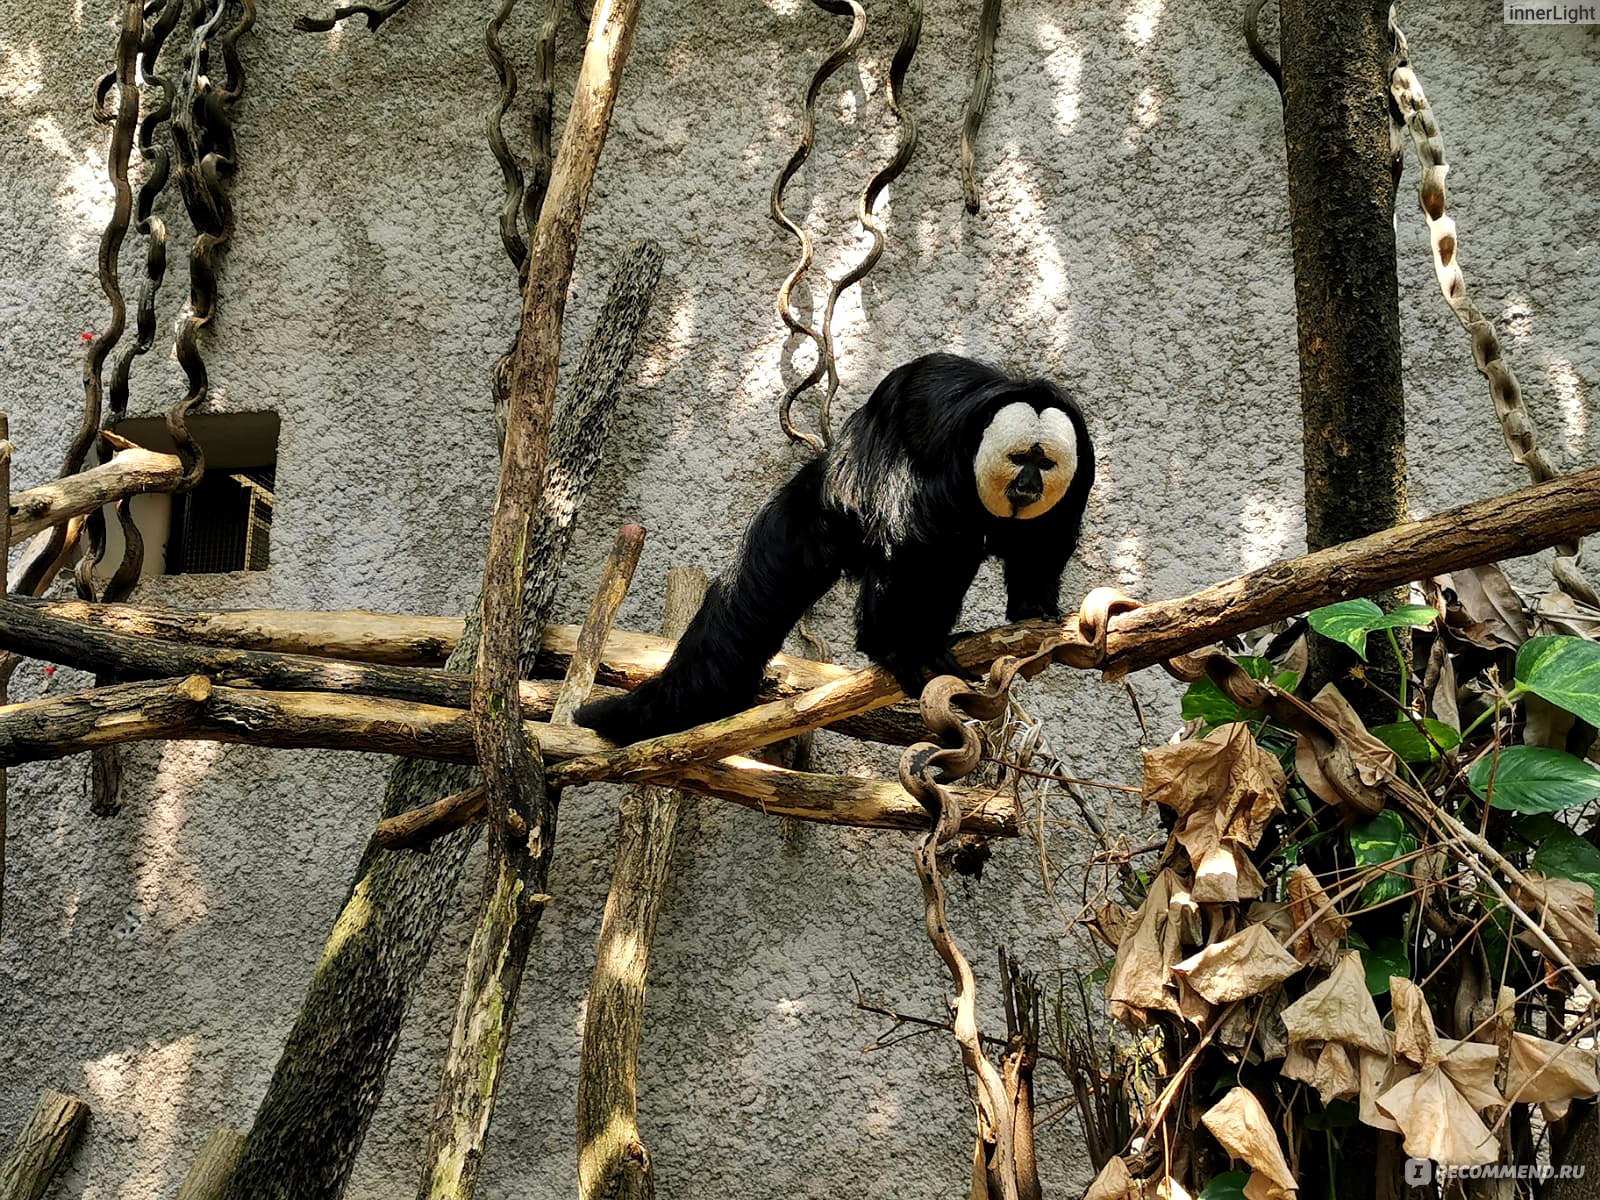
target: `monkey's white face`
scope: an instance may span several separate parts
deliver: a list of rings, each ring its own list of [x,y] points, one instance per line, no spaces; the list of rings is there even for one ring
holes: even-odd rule
[[[984,432],[975,458],[975,473],[980,499],[989,512],[1000,518],[1031,519],[1047,512],[1063,497],[1076,470],[1076,432],[1066,412],[1051,407],[1040,414],[1028,403],[1019,401],[1000,408]]]

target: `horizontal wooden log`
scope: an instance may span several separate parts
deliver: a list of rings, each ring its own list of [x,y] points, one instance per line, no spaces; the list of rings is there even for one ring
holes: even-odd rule
[[[475,760],[470,714],[464,709],[351,694],[270,691],[216,685],[202,675],[185,678],[122,684],[0,707],[0,766],[56,758],[102,746],[143,740],[192,739],[292,749],[339,749],[458,761]],[[736,755],[722,762],[694,764],[677,786],[767,812],[824,823],[907,829],[926,828],[926,810],[894,782],[792,771]],[[1015,834],[1016,826],[1009,795],[958,790],[966,829],[1001,836]],[[547,762],[598,752],[608,743],[588,729],[527,721],[528,735],[536,739]]]
[[[1103,659],[1098,659],[1076,622],[1022,622],[972,635],[951,648],[957,660],[970,669],[984,667],[1003,655],[1030,656],[1051,640],[1063,643],[1059,658],[1090,662],[1112,674],[1150,666],[1313,608],[1452,571],[1526,554],[1600,529],[1600,466],[1512,493],[1477,502],[1320,551],[1279,562],[1178,599],[1153,603],[1110,620]],[[887,671],[873,666],[829,681],[798,696],[773,701],[716,722],[596,754],[580,755],[551,769],[550,783],[563,786],[591,779],[640,781],[683,771],[688,765],[754,749],[891,704],[903,694]]]
[[[471,684],[463,677],[393,662],[429,658],[442,648],[446,656],[459,638],[461,622],[439,617],[398,617],[359,612],[326,613],[259,611],[193,613],[77,601],[25,601],[0,609],[0,649],[122,679],[150,679],[202,673],[220,681],[244,682],[270,689],[350,692],[466,708]],[[653,636],[612,630],[596,678],[598,686],[631,688],[660,671],[675,643]],[[927,733],[913,704],[906,705],[841,725],[839,732],[869,740],[906,745]],[[770,665],[763,695],[790,695],[849,673],[846,667],[780,655]],[[576,626],[548,626],[538,667],[555,679],[564,676],[579,634]],[[550,714],[556,688],[540,683],[523,683],[523,703],[531,717],[544,720]]]
[[[44,530],[133,495],[176,491],[182,482],[183,468],[176,456],[149,451],[118,439],[121,446],[109,462],[10,496],[10,517],[9,545],[16,545]]]
[[[230,649],[264,651],[394,665],[442,666],[461,635],[464,620],[454,617],[396,615],[356,610],[326,612],[287,610],[186,611],[125,604],[98,604],[75,600],[32,600],[23,602],[42,614],[107,632]]]

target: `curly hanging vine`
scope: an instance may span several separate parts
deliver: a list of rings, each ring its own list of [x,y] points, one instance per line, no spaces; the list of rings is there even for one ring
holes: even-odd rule
[[[833,331],[833,321],[836,305],[843,292],[862,280],[873,270],[883,253],[885,241],[882,225],[873,211],[884,190],[904,171],[915,150],[918,135],[915,119],[901,100],[906,77],[920,41],[923,13],[922,0],[907,0],[906,24],[891,64],[888,81],[888,107],[898,123],[899,135],[895,151],[889,161],[869,180],[858,201],[857,219],[870,236],[871,244],[861,261],[831,284],[826,298],[821,326],[822,360],[828,383],[820,405],[819,426],[826,432],[829,426],[831,407],[839,386]]]
[[[1249,0],[1245,7],[1243,19],[1243,33],[1249,53],[1274,83],[1281,97],[1284,86],[1281,65],[1278,60],[1266,47],[1259,36],[1259,14],[1266,0]]]
[[[503,122],[518,92],[516,67],[506,54],[500,32],[516,6],[517,0],[504,0],[485,27],[485,52],[495,70],[499,85],[498,96],[487,117],[487,144],[502,173],[504,196],[499,218],[500,237],[506,253],[521,281],[528,269],[528,244],[521,230],[533,231],[548,186],[553,163],[554,79],[558,26],[562,9],[561,0],[544,0],[539,32],[534,45],[535,81],[530,137],[531,161],[525,168],[505,137]],[[509,395],[509,373],[516,346],[515,335],[511,345],[492,367],[491,386],[497,424],[503,423],[503,411]]]
[[[1445,178],[1448,168],[1437,119],[1410,62],[1408,42],[1398,25],[1396,8],[1391,5],[1389,27],[1392,43],[1389,84],[1394,113],[1409,133],[1421,167],[1417,198],[1428,228],[1437,282],[1449,309],[1470,337],[1474,364],[1487,381],[1493,406],[1511,457],[1538,484],[1559,474],[1537,442],[1534,424],[1515,375],[1504,355],[1494,324],[1473,302],[1460,266],[1457,226],[1448,212]],[[1575,565],[1582,545],[1570,542],[1559,546],[1555,572],[1561,587],[1586,603],[1600,602],[1595,590]]]
[[[108,174],[114,190],[113,209],[101,236],[98,257],[99,282],[111,308],[109,323],[90,343],[83,366],[84,406],[78,427],[68,446],[59,474],[64,477],[79,472],[100,430],[104,389],[103,374],[105,361],[122,336],[126,325],[126,302],[120,283],[118,260],[133,210],[133,194],[127,173],[139,115],[138,56],[144,31],[143,0],[125,0],[112,73],[96,86],[96,115],[112,125],[108,155]],[[19,589],[29,592],[36,591],[67,545],[68,525],[56,525],[21,567]]]
[[[1000,17],[1001,0],[983,0],[979,23],[978,39],[972,85],[968,96],[960,139],[960,164],[965,207],[968,214],[976,214],[980,207],[980,193],[976,172],[976,140],[988,105],[992,84],[994,54]]]
[[[816,102],[824,84],[854,53],[866,33],[866,12],[858,0],[812,0],[816,6],[833,15],[853,18],[849,33],[816,70],[805,94],[800,141],[776,179],[771,192],[770,211],[774,220],[800,242],[799,260],[779,287],[776,310],[791,333],[801,335],[816,347],[817,360],[806,376],[788,389],[780,402],[779,416],[782,429],[791,440],[808,446],[819,454],[827,449],[832,440],[826,403],[819,412],[817,435],[799,430],[791,419],[794,400],[822,379],[829,369],[827,344],[822,334],[799,316],[792,303],[792,290],[811,268],[814,256],[813,243],[807,230],[788,215],[783,206],[783,195],[788,184],[806,162],[816,142]]]
[[[328,32],[350,17],[361,16],[366,17],[369,30],[376,31],[389,19],[407,7],[411,0],[385,0],[385,2],[373,4],[358,3],[336,7],[327,17],[316,17],[306,14],[296,17],[293,24],[296,31],[309,32]]]
[[[188,309],[176,336],[176,353],[189,390],[167,410],[167,427],[185,471],[182,489],[192,488],[204,474],[204,454],[187,427],[188,415],[208,397],[208,377],[198,337],[213,318],[216,306],[218,257],[233,234],[233,208],[221,181],[234,170],[236,149],[230,109],[242,92],[245,77],[236,44],[255,22],[255,0],[202,0],[194,15],[194,28],[180,85],[172,129],[178,181],[196,235],[189,254],[190,290]],[[213,75],[212,52],[219,54],[223,69],[220,78]],[[230,15],[233,19],[223,33],[216,33]]]

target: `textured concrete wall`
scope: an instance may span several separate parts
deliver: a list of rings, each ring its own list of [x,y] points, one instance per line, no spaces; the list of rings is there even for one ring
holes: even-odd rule
[[[898,361],[940,346],[1048,370],[1080,394],[1099,440],[1101,481],[1068,594],[1108,582],[1148,596],[1172,594],[1296,549],[1302,536],[1292,296],[1277,97],[1242,48],[1233,0],[1121,0],[1100,6],[1013,0],[1006,5],[992,106],[980,145],[985,211],[962,213],[955,147],[978,6],[933,0],[907,95],[924,140],[884,211],[890,245],[880,268],[839,310],[844,409]],[[486,377],[515,320],[514,284],[492,229],[499,188],[481,133],[492,80],[479,46],[487,4],[421,0],[379,33],[293,34],[294,5],[271,0],[242,49],[252,74],[240,111],[239,229],[209,350],[217,410],[275,410],[282,418],[273,565],[264,574],[151,580],[145,602],[461,611],[476,587],[495,466]],[[385,760],[172,743],[130,752],[125,811],[111,820],[88,815],[81,759],[15,770],[0,977],[0,1130],[13,1130],[44,1085],[84,1094],[95,1117],[59,1195],[140,1199],[170,1194],[211,1126],[249,1123],[375,812]],[[786,838],[774,821],[708,802],[696,807],[658,939],[643,1060],[643,1117],[665,1197],[961,1194],[970,1122],[954,1047],[934,1035],[864,1056],[881,1023],[854,1011],[855,988],[908,1011],[937,1015],[946,987],[922,928],[907,842],[898,836],[806,828]],[[576,617],[618,521],[642,519],[652,538],[623,621],[654,629],[667,566],[721,563],[746,512],[802,458],[779,434],[774,407],[788,369],[772,299],[794,249],[766,219],[767,188],[797,137],[798,96],[844,23],[799,0],[647,6],[579,254],[567,358],[573,359],[620,251],[642,234],[663,243],[668,269],[596,493],[580,527],[564,616]],[[1485,309],[1499,318],[1543,432],[1559,461],[1587,461],[1597,345],[1595,41],[1586,29],[1504,28],[1488,0],[1405,14],[1417,64],[1446,130],[1466,269]],[[51,475],[80,406],[81,334],[105,321],[93,260],[108,201],[102,131],[87,114],[93,80],[110,65],[115,4],[0,1],[0,372],[25,486]],[[486,1169],[485,1196],[563,1197],[573,1190],[572,1108],[581,1000],[609,869],[616,794],[598,787],[572,795]],[[1408,178],[1399,229],[1415,511],[1517,487],[1461,336],[1436,293]],[[824,94],[815,162],[791,190],[834,273],[861,252],[853,196],[894,142],[881,82],[897,29],[891,4],[872,0],[868,42]],[[475,895],[475,870],[422,989],[351,1192],[387,1198],[413,1187]],[[994,1023],[991,947],[1005,940],[1048,975],[1082,966],[1041,892],[1031,845],[1000,845],[979,886],[954,886],[953,922],[979,962]],[[1056,674],[1030,689],[1080,773],[1136,782],[1138,730],[1122,688]],[[1064,1196],[1085,1179],[1081,1141],[1069,1116],[1041,1135],[1048,1192]],[[181,388],[175,364],[153,355],[136,377],[135,411],[157,413]],[[1132,681],[1158,740],[1176,721],[1175,691],[1153,675]],[[871,766],[855,746],[823,739],[823,762],[840,770]],[[825,628],[847,648],[847,595],[827,603]],[[576,29],[568,18],[560,57],[562,94],[576,71]],[[1001,607],[987,574],[968,619],[986,623]],[[1113,795],[1113,825],[1145,831],[1133,804]],[[511,41],[526,46],[533,18],[520,12]],[[43,676],[28,665],[16,691],[37,692]],[[1067,1089],[1046,1070],[1046,1105]]]

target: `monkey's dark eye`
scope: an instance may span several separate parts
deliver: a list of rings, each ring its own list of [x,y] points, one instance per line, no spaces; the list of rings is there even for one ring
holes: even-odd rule
[[[1055,468],[1057,464],[1053,461],[1046,459],[1038,461],[1036,464],[1042,472],[1046,472]]]
[[[1008,455],[1009,461],[1013,464],[1019,466],[1026,466],[1032,461],[1032,457],[1030,453],[1026,452],[1018,452]]]

